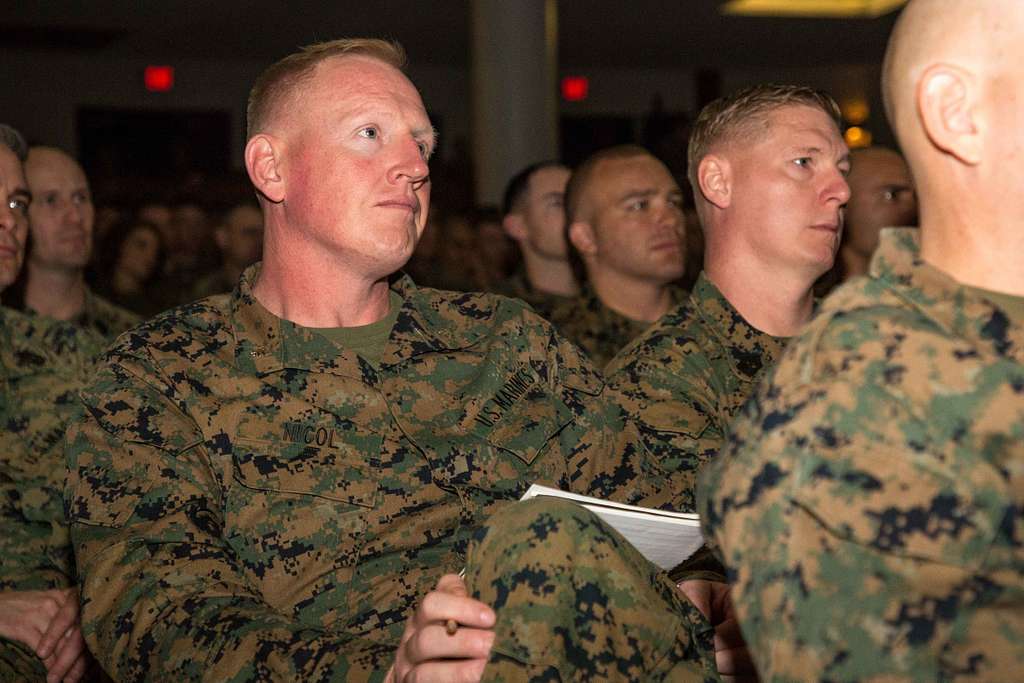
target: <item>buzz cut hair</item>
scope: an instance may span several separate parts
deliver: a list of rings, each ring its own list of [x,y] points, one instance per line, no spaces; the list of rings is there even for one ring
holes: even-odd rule
[[[531,164],[514,175],[506,186],[501,207],[502,216],[506,216],[519,210],[521,201],[528,191],[533,176],[540,171],[550,168],[561,168],[565,166],[559,161],[550,159]]]
[[[762,84],[740,90],[730,95],[714,100],[703,108],[695,121],[688,146],[688,178],[696,199],[700,193],[698,171],[701,160],[714,149],[723,144],[746,140],[765,131],[770,124],[770,114],[782,107],[798,105],[819,109],[832,119],[840,130],[842,121],[839,106],[831,96],[823,91],[805,86],[778,84]]]
[[[4,146],[11,150],[22,164],[27,160],[29,149],[25,139],[18,130],[7,124],[0,123],[0,145]]]
[[[584,203],[584,199],[595,175],[595,171],[603,163],[607,161],[629,159],[639,157],[654,157],[647,149],[637,145],[617,145],[599,150],[584,160],[572,173],[566,187],[565,194],[565,204],[566,220],[567,227],[577,220],[582,220],[581,215]]]
[[[298,87],[309,81],[319,64],[334,57],[357,56],[372,58],[404,72],[407,61],[405,50],[398,42],[372,38],[344,38],[306,46],[271,65],[259,75],[250,91],[247,106],[247,139],[265,130],[267,124]]]

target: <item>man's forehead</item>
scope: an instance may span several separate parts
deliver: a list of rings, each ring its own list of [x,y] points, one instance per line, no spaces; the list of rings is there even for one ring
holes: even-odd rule
[[[680,189],[665,166],[653,156],[645,155],[637,155],[630,157],[603,160],[595,170],[595,186],[603,190],[612,190],[616,192],[629,192],[642,190],[667,188],[671,191]]]
[[[65,182],[84,183],[86,179],[84,172],[76,161],[69,156],[57,150],[44,149],[40,150],[32,149],[24,166],[26,175],[30,183],[45,182]]]
[[[535,192],[544,193],[555,191],[564,191],[567,182],[571,174],[568,168],[560,166],[551,166],[537,170],[530,179],[530,189]]]
[[[801,137],[807,139],[815,138],[848,152],[837,125],[833,119],[821,109],[807,105],[794,104],[796,105],[783,105],[768,113],[767,119],[768,127],[768,135],[764,138],[787,141],[789,139]]]

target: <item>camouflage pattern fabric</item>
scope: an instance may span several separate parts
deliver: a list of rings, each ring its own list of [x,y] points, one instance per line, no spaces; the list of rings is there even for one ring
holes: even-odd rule
[[[1024,317],[963,286],[920,260],[916,230],[885,230],[868,277],[854,279],[833,292],[806,331],[794,340],[733,426],[728,446],[705,470],[698,492],[705,533],[718,541],[733,582],[733,597],[744,634],[764,681],[1019,681],[1024,671]]]
[[[482,680],[498,682],[517,681],[717,681],[712,628],[662,571],[642,557],[626,540],[585,508],[566,501],[539,498],[509,505],[476,533],[467,557],[466,580],[472,596],[496,608],[496,639]]]
[[[20,642],[0,638],[0,681],[7,683],[26,683],[35,682],[42,683],[46,681],[46,669],[42,661],[29,649]]]
[[[529,281],[524,268],[520,267],[512,275],[498,283],[493,289],[493,293],[522,300],[530,305],[538,314],[547,319],[551,319],[551,313],[559,304],[567,302],[569,298],[536,290]]]
[[[724,442],[728,425],[750,395],[764,372],[780,355],[786,340],[763,333],[749,324],[702,272],[687,300],[670,311],[619,354],[604,370],[615,399],[638,428],[645,446],[666,476],[673,478],[678,489],[686,492],[681,512],[696,511],[695,490],[698,470],[716,455]]]
[[[417,288],[405,278],[392,287],[405,300],[379,364],[372,364],[317,333],[272,316],[251,295],[258,266],[249,269],[234,294],[210,298],[157,317],[119,338],[97,380],[82,393],[87,416],[69,432],[67,503],[83,592],[83,628],[88,644],[115,679],[302,680],[381,680],[390,665],[408,614],[443,573],[463,569],[474,530],[535,482],[619,500],[673,506],[673,492],[648,470],[646,458],[590,364],[546,322],[514,300],[482,294],[457,294]]]
[[[95,332],[106,340],[112,340],[121,333],[139,324],[143,320],[140,316],[105,299],[87,289],[86,294],[85,307],[82,317],[77,323]]]
[[[74,581],[73,559],[64,516],[62,494],[65,474],[63,447],[66,425],[80,407],[76,392],[95,372],[95,360],[105,342],[100,336],[71,324],[0,308],[0,441],[0,518],[4,527],[0,537],[0,590],[42,590],[72,585]]]
[[[598,297],[590,285],[584,284],[579,297],[562,301],[551,310],[550,318],[560,333],[582,349],[597,368],[602,369],[626,346],[651,326],[650,322],[633,320],[607,307]],[[685,292],[679,288],[671,287],[673,303],[685,299]]]

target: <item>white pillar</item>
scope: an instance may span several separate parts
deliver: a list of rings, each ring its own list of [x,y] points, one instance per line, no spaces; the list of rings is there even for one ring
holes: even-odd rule
[[[557,0],[471,0],[472,125],[472,145],[476,184],[476,200],[480,205],[500,204],[505,184],[514,173],[530,163],[558,157],[557,22]]]

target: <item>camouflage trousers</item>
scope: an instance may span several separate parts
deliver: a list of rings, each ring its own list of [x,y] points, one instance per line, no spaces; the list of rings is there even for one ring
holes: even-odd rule
[[[684,598],[670,579],[622,537],[587,509],[565,501],[540,498],[509,505],[478,531],[467,553],[466,582],[474,598],[494,607],[498,616],[494,646],[483,681],[680,681],[719,681],[714,661],[713,628],[694,606]]]
[[[6,683],[10,682],[41,683],[46,681],[46,670],[41,660],[28,648],[20,643],[0,638],[0,682]]]

